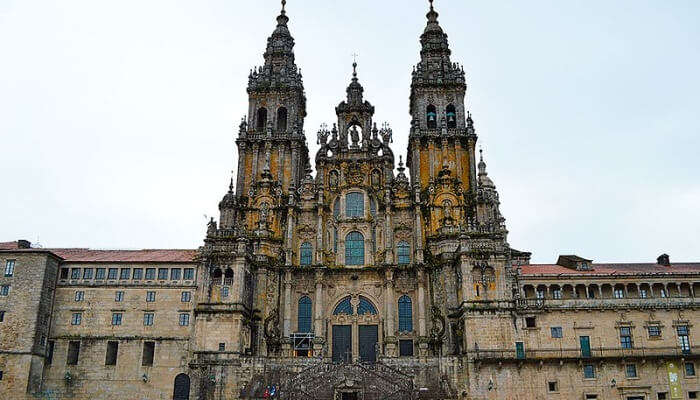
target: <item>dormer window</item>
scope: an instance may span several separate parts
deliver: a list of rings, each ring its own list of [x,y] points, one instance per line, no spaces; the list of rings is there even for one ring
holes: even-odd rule
[[[428,105],[426,114],[427,120],[427,126],[429,129],[433,129],[437,128],[437,115],[436,108],[435,106],[431,104],[432,105]]]

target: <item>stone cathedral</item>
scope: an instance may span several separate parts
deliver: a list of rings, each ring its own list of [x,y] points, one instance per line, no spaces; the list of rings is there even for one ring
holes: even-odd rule
[[[318,153],[310,154],[305,134],[306,98],[301,72],[295,60],[285,1],[264,53],[264,65],[253,69],[248,77],[249,106],[237,132],[237,171],[219,205],[220,219],[210,221],[200,249],[138,250],[45,249],[22,240],[0,244],[0,399],[317,399],[321,400],[500,399],[662,400],[699,398],[700,384],[696,372],[700,350],[696,343],[700,311],[700,263],[675,263],[666,253],[648,263],[606,264],[576,255],[560,255],[554,264],[530,264],[530,254],[510,248],[495,184],[488,176],[482,155],[476,156],[477,131],[465,103],[467,87],[464,69],[452,59],[447,39],[431,0],[417,65],[413,67],[409,101],[410,129],[405,157],[391,149],[393,131],[374,120],[375,107],[365,98],[356,63],[345,94],[336,108],[336,121],[317,130]]]

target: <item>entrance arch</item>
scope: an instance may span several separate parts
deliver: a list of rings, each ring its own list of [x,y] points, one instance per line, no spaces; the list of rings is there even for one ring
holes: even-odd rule
[[[173,400],[189,400],[190,396],[189,397],[190,391],[190,379],[187,374],[181,373],[175,377],[174,384]]]

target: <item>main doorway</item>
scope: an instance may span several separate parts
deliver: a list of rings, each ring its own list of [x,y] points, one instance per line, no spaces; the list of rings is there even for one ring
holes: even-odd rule
[[[334,363],[343,363],[341,362],[349,363],[352,359],[352,340],[351,325],[333,325],[332,330],[332,359]]]
[[[376,362],[377,348],[376,348],[378,341],[378,325],[359,325],[359,354],[361,362],[368,362],[372,363]]]

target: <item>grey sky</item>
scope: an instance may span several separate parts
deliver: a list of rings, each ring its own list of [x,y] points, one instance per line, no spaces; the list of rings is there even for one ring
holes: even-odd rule
[[[215,215],[235,161],[234,132],[247,107],[246,80],[250,68],[261,63],[265,45],[279,11],[279,1],[71,0],[0,0],[0,169],[2,173],[0,204],[0,241],[24,238],[52,247],[163,248],[200,246],[205,231],[205,215]],[[449,35],[454,61],[464,64],[468,80],[468,108],[472,109],[490,173],[499,190],[513,248],[534,252],[533,261],[552,262],[559,253],[574,253],[601,261],[650,261],[665,251],[676,261],[700,260],[700,183],[697,156],[700,145],[700,45],[700,2],[692,0],[655,1],[631,0],[545,1],[435,0],[441,24]],[[368,100],[375,104],[377,122],[389,121],[394,129],[396,155],[405,153],[409,121],[408,102],[411,69],[418,59],[418,38],[425,25],[426,0],[375,1],[288,0],[289,25],[296,40],[297,64],[302,68],[308,100],[307,139],[315,155],[315,133],[322,122],[333,123],[335,106],[343,99],[350,76],[353,52],[359,53],[359,77]]]

